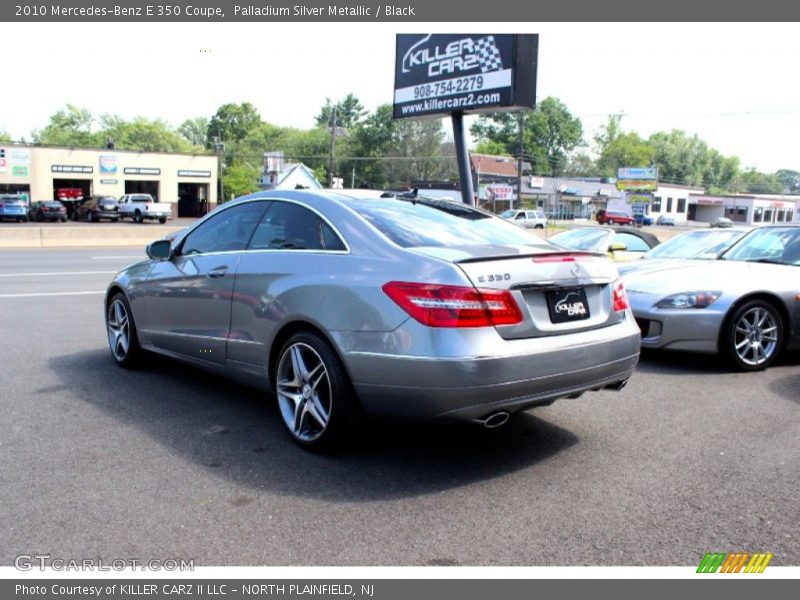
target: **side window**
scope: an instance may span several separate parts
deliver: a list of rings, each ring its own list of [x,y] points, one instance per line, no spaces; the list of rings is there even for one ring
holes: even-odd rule
[[[313,212],[301,206],[292,203],[275,201],[271,205],[259,224],[249,246],[251,250],[272,249],[345,250],[344,244],[327,223]]]
[[[627,247],[627,251],[636,252],[645,252],[650,249],[645,241],[637,236],[625,233],[618,233],[614,239],[614,242],[623,242]]]
[[[186,237],[181,249],[181,255],[244,250],[263,214],[266,208],[266,202],[250,202],[222,211],[201,225]]]
[[[526,218],[526,214],[524,212],[520,212],[516,214],[515,220],[523,220]]]

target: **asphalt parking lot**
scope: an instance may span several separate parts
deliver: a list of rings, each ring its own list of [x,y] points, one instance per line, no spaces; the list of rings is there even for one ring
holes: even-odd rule
[[[790,354],[765,373],[733,373],[713,357],[648,352],[625,390],[597,392],[526,413],[497,431],[468,426],[380,425],[360,447],[337,456],[315,456],[296,447],[284,433],[272,397],[165,360],[154,360],[142,371],[125,371],[115,366],[106,347],[101,295],[114,272],[143,256],[142,249],[117,248],[0,250],[0,459],[0,564],[10,565],[18,554],[44,553],[65,558],[190,558],[200,565],[697,565],[706,551],[769,551],[774,565],[800,565],[800,416],[800,354]]]

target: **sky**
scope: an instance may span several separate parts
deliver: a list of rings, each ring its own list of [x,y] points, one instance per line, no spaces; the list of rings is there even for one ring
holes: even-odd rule
[[[698,136],[725,155],[739,155],[743,166],[771,172],[783,167],[800,170],[800,80],[794,68],[800,55],[800,37],[797,24],[717,24],[573,23],[427,24],[367,23],[337,24],[206,23],[110,24],[0,23],[0,37],[7,49],[13,48],[14,60],[6,63],[4,89],[0,101],[0,128],[16,139],[31,139],[31,131],[45,126],[50,115],[68,103],[88,108],[94,114],[113,113],[125,117],[162,118],[176,126],[188,117],[210,116],[225,102],[251,102],[267,122],[308,129],[326,98],[340,99],[352,91],[369,110],[392,100],[395,33],[423,32],[540,33],[537,97],[557,96],[583,123],[588,152],[592,150],[591,135],[614,113],[624,113],[623,128],[646,136],[658,130],[682,129]]]

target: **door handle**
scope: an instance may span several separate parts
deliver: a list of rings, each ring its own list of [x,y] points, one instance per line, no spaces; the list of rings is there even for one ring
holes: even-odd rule
[[[209,278],[218,278],[223,277],[227,274],[228,266],[220,266],[210,270],[207,274]]]

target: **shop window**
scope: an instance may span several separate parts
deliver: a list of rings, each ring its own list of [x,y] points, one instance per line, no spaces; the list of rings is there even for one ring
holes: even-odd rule
[[[747,211],[748,211],[747,207],[737,207],[736,212],[735,220],[739,222],[746,222],[747,218]]]
[[[761,207],[755,207],[754,209],[753,220],[754,223],[758,223],[762,222],[763,218],[763,208]]]
[[[778,209],[776,213],[776,222],[781,223],[783,223],[785,218],[785,210],[783,209]]]
[[[672,207],[673,209],[673,198],[669,197],[668,196],[666,207],[666,211],[667,213],[671,213],[673,212]]]
[[[661,212],[661,197],[656,196],[653,200],[652,205],[652,211],[656,213]]]
[[[771,208],[767,208],[764,212],[764,217],[763,222],[768,223],[772,223],[773,221],[773,209]]]
[[[679,198],[677,202],[677,213],[685,213],[686,211],[686,199],[684,198]]]

